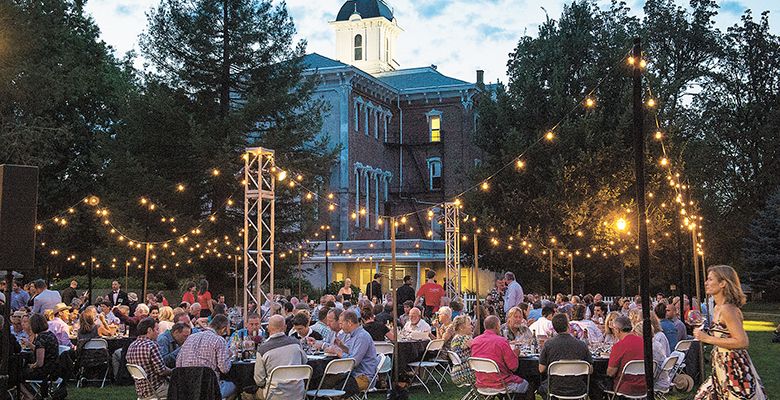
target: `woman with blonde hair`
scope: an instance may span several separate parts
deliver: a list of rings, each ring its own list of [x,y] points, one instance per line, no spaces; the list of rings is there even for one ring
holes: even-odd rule
[[[158,332],[161,334],[171,329],[174,323],[173,321],[174,313],[173,309],[169,306],[164,306],[159,308],[159,313]]]
[[[337,295],[341,295],[344,301],[350,301],[351,303],[353,296],[353,292],[351,286],[352,282],[350,278],[346,278],[343,283],[343,287],[340,288],[337,294]]]
[[[451,378],[453,383],[459,386],[475,382],[474,373],[468,366],[467,361],[471,354],[471,346],[472,342],[473,326],[471,318],[466,315],[460,315],[454,319],[450,330],[455,333],[450,343],[450,350],[458,355],[461,361],[461,364],[453,366],[451,370]]]
[[[604,326],[605,331],[604,338],[604,343],[612,345],[618,341],[616,333],[617,333],[617,330],[614,326],[614,321],[617,317],[621,315],[618,311],[613,311],[608,313],[605,319]]]
[[[695,399],[739,399],[766,400],[766,394],[748,352],[749,340],[743,326],[743,316],[740,308],[746,301],[737,273],[732,267],[724,265],[709,266],[705,287],[705,294],[713,297],[715,305],[713,312],[712,327],[707,331],[697,327],[694,331],[694,337],[702,343],[712,345],[712,372],[709,379],[700,387]]]

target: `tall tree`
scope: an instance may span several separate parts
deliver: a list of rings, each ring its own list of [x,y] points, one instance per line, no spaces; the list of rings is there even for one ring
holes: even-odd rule
[[[744,242],[744,254],[745,266],[751,271],[751,277],[756,289],[763,289],[768,296],[775,299],[779,297],[778,292],[780,288],[780,189],[774,192],[767,202],[765,207],[757,213],[756,217],[750,224]]]

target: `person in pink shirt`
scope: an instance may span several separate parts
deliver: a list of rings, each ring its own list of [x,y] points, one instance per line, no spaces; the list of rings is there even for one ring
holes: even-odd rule
[[[476,372],[476,387],[503,389],[505,384],[510,393],[524,393],[528,391],[529,385],[527,381],[513,373],[518,367],[520,347],[513,349],[506,338],[500,335],[500,321],[498,317],[491,315],[485,319],[484,326],[485,332],[473,339],[471,349],[471,356],[489,359],[495,361],[499,368],[499,374],[491,374]]]

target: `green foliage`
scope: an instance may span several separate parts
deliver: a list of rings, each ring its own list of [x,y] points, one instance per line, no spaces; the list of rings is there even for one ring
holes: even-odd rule
[[[744,255],[745,265],[751,273],[750,280],[754,290],[763,290],[769,299],[778,299],[780,286],[780,188],[769,198],[765,207],[759,211],[756,217],[750,224],[744,242]]]
[[[58,280],[52,282],[52,289],[59,291],[69,287],[71,281],[76,280],[79,284],[78,289],[79,293],[88,289],[88,277],[85,275],[74,275],[72,276],[64,277]],[[105,278],[93,276],[92,283],[94,290],[94,296],[102,296],[111,291],[111,284],[117,278]],[[129,277],[128,282],[128,288],[124,288],[124,278],[118,280],[123,286],[123,290],[130,292],[136,291],[140,298],[143,285],[140,277]],[[166,291],[173,289],[160,282],[149,282],[148,288],[149,292]],[[166,295],[169,299],[171,295]]]

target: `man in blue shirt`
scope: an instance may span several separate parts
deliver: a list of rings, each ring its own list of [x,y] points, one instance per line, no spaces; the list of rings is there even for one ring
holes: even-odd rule
[[[359,392],[367,390],[371,379],[375,375],[378,365],[377,353],[374,344],[373,340],[369,333],[363,329],[355,312],[350,309],[341,313],[339,320],[342,330],[345,334],[343,341],[337,338],[334,345],[326,351],[334,353],[341,358],[353,358],[355,361],[355,365],[351,373],[345,391],[347,391],[347,398]]]
[[[16,311],[26,307],[29,300],[30,296],[28,292],[22,289],[20,283],[17,281],[13,281],[13,290],[11,294],[11,300],[10,305],[12,311]]]
[[[504,305],[504,315],[507,315],[509,310],[514,307],[518,305],[524,301],[524,295],[523,290],[520,284],[516,281],[514,273],[510,272],[505,272],[505,278],[507,285],[505,292]]]
[[[183,322],[177,322],[172,326],[171,330],[159,334],[157,338],[157,342],[163,362],[170,368],[175,368],[176,358],[182,345],[191,334],[192,330],[188,324]]]
[[[678,341],[678,333],[677,328],[672,318],[674,317],[674,311],[671,307],[667,309],[667,305],[662,302],[657,304],[654,310],[656,315],[659,319],[662,330],[667,339],[671,351],[673,351]]]

